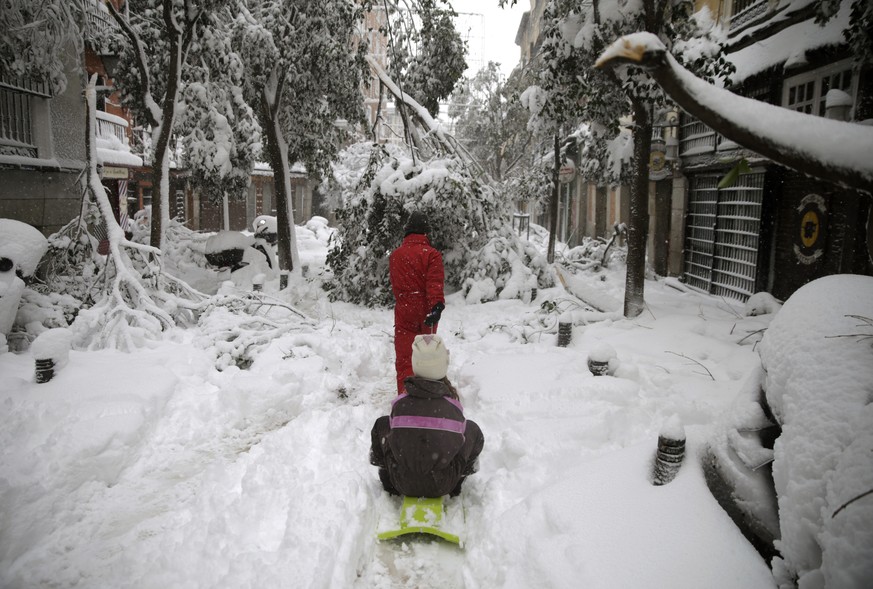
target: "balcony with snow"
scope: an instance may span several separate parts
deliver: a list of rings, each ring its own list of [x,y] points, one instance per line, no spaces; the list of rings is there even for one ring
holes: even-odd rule
[[[96,140],[98,160],[104,167],[111,166],[125,167],[130,168],[143,166],[143,159],[131,151],[128,133],[128,121],[122,117],[101,111],[96,111],[97,127]]]

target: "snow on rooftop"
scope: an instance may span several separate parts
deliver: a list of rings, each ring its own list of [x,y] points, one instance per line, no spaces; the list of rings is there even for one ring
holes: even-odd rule
[[[749,77],[776,65],[799,65],[805,62],[805,55],[808,51],[844,42],[843,33],[849,25],[850,3],[842,2],[839,11],[832,19],[822,26],[817,24],[812,20],[807,20],[788,27],[771,36],[738,51],[726,54],[727,59],[737,67],[736,72],[730,77],[733,83],[741,82]],[[744,37],[752,34],[753,30],[744,32]]]

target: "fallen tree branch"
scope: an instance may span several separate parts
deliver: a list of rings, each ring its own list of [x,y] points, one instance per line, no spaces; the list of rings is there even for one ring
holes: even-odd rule
[[[851,499],[842,505],[832,514],[831,518],[834,518],[838,513],[844,509],[849,505],[854,502],[861,499],[866,496],[873,494],[873,489],[870,489],[865,492]]]
[[[678,352],[667,351],[666,353],[673,354],[690,361],[698,365],[703,368],[712,380],[715,381],[714,377],[708,368],[700,362],[684,354],[676,353]]]

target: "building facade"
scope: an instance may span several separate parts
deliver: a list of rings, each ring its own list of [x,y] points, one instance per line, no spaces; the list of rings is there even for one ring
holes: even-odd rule
[[[682,174],[676,181],[684,185],[686,217],[682,276],[688,285],[707,292],[741,300],[761,290],[783,299],[808,282],[822,276],[839,273],[872,273],[869,225],[871,214],[870,198],[849,189],[819,181],[773,163],[733,143],[685,114],[681,115],[679,150]],[[856,123],[873,118],[873,79],[870,68],[856,69],[842,33],[848,26],[850,2],[843,2],[838,13],[823,26],[815,22],[815,3],[802,0],[775,4],[762,0],[717,3],[719,12],[729,30],[728,59],[738,68],[732,79],[736,93],[814,116],[826,116]],[[719,181],[743,159],[750,169],[731,185],[720,189]]]
[[[648,266],[659,276],[678,276],[693,289],[743,301],[759,290],[783,299],[814,278],[835,273],[873,274],[873,213],[869,196],[817,180],[775,164],[727,140],[683,112],[656,112],[650,160]],[[848,26],[850,2],[841,2],[839,12],[823,26],[815,22],[816,3],[809,0],[708,0],[697,2],[698,9],[706,6],[728,31],[727,59],[735,65],[732,90],[742,95],[816,116],[827,116],[861,124],[873,120],[873,78],[870,66],[857,69],[842,34]],[[615,224],[628,220],[628,188],[621,186],[600,186],[575,179],[561,188],[557,238],[573,246],[585,237],[609,238]],[[544,1],[531,0],[531,10],[522,18],[516,38],[523,66],[536,60]],[[733,184],[719,187],[722,180],[741,160],[750,166]],[[534,222],[548,224],[548,210],[533,214]]]

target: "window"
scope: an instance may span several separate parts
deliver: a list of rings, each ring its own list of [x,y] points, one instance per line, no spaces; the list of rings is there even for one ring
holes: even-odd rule
[[[44,110],[45,99],[50,96],[45,85],[24,80],[1,79],[0,84],[0,154],[30,157],[38,157],[38,148],[40,136],[39,127],[35,114]]]
[[[851,60],[844,60],[822,68],[786,79],[783,85],[783,106],[796,111],[819,116],[825,116],[825,102],[828,91],[834,89],[845,91],[855,100],[857,91],[857,81],[852,71]]]

